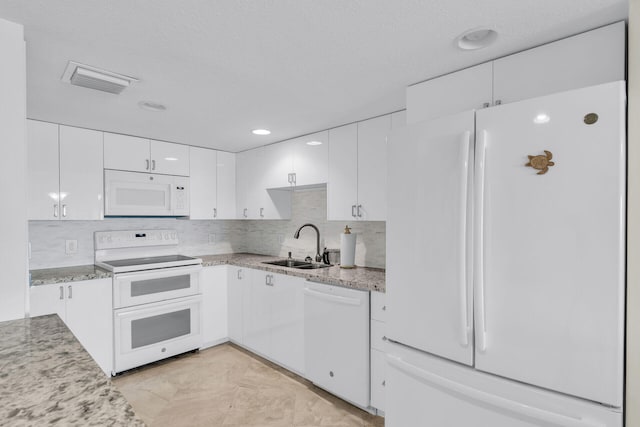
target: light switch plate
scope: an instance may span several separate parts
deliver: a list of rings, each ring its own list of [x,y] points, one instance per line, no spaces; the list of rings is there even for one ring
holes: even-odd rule
[[[77,254],[78,250],[77,240],[65,240],[65,253],[68,254]]]

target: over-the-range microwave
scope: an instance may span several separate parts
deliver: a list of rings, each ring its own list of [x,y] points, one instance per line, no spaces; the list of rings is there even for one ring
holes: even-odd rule
[[[105,169],[104,174],[105,194],[105,216],[189,216],[189,177],[111,170]]]

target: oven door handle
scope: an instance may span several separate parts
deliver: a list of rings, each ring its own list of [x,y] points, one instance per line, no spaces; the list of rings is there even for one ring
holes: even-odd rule
[[[202,265],[198,264],[196,265],[177,267],[172,267],[159,269],[145,270],[133,272],[117,273],[114,276],[115,280],[119,280],[128,281],[132,279],[135,280],[143,280],[155,278],[178,276],[191,273],[196,273],[202,270]]]
[[[142,304],[142,305],[117,309],[114,310],[114,315],[118,318],[127,317],[131,315],[150,313],[158,312],[158,308],[165,310],[175,307],[186,306],[195,302],[202,302],[202,295],[192,295],[190,296],[155,302]]]

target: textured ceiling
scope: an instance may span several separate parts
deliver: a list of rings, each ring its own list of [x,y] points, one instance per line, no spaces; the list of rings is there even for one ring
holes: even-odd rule
[[[628,10],[627,1],[613,0],[233,0],[0,0],[0,18],[24,24],[27,44],[27,111],[30,118],[227,150],[234,152],[405,108],[405,87],[409,84],[625,18]],[[69,59],[140,78],[140,82],[118,96],[66,85],[59,80]],[[497,43],[487,49],[471,52],[458,50],[452,41],[463,31],[485,25],[499,32]],[[143,111],[136,105],[141,99],[164,103],[169,110],[162,113]],[[265,126],[274,132],[268,137],[253,136],[249,130]]]

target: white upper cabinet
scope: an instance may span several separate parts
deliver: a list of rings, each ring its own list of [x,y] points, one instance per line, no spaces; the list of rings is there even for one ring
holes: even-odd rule
[[[358,180],[357,166],[358,144],[358,133],[357,124],[354,123],[329,130],[329,159],[327,193],[327,220],[333,220],[354,219],[357,202]]]
[[[386,217],[386,138],[391,129],[391,115],[386,115],[329,130],[329,157],[327,199],[327,220],[357,220],[384,221]]]
[[[236,185],[235,154],[197,147],[189,147],[190,167],[190,199],[191,203],[190,214],[190,219],[234,219],[236,214]]]
[[[217,173],[216,169],[217,157],[217,152],[214,150],[196,147],[190,147],[191,168],[190,181],[190,219],[212,219],[217,217]]]
[[[149,145],[149,140],[142,138],[131,136],[104,132],[104,168],[109,169],[143,172],[151,172]]]
[[[150,140],[151,171],[155,173],[174,175],[189,176],[189,146],[185,145],[166,142],[154,140]]]
[[[387,136],[391,129],[391,114],[363,121],[358,123],[358,201],[356,209],[356,214],[359,220],[380,221],[386,220],[387,188]]]
[[[189,147],[185,145],[153,140],[125,135],[109,133],[104,133],[104,168],[109,169],[143,172],[150,172],[162,174],[189,176]]]
[[[414,123],[474,109],[481,109],[494,105],[508,103],[574,89],[625,79],[625,22],[620,22],[531,49],[413,85],[407,88],[407,123]]]
[[[391,126],[392,130],[405,126],[406,126],[407,122],[407,110],[400,110],[402,111],[398,111],[391,114]]]
[[[623,21],[594,30],[499,59],[494,62],[494,75],[493,90],[495,102],[507,103],[600,84],[625,79],[625,25]]]
[[[413,123],[459,112],[486,107],[492,105],[492,94],[493,62],[488,62],[407,87],[407,123]]]
[[[60,125],[60,136],[59,144],[60,158],[60,202],[61,218],[69,220],[95,220],[102,219],[104,215],[103,188],[103,133],[98,131],[65,126]]]
[[[296,138],[264,147],[266,171],[262,187],[269,188],[279,188],[295,186],[308,186],[322,184],[327,182],[328,157],[328,131],[324,131]]]
[[[27,125],[29,199],[28,218],[32,220],[98,220],[103,218],[104,209],[103,198],[103,132],[58,125],[50,123],[28,120]]]
[[[326,183],[328,178],[328,131],[322,131],[292,140],[290,144],[292,151],[292,159],[293,167],[292,169],[294,186],[305,186]]]
[[[272,146],[261,147],[236,154],[237,204],[237,219],[285,219],[291,217],[291,193],[290,189],[282,190],[268,190],[264,183],[273,175],[269,160],[277,158],[269,152]]]
[[[59,170],[58,125],[39,121],[27,120],[28,168],[28,219],[33,220],[54,220],[59,218]]]
[[[216,219],[236,219],[236,158],[234,153],[219,151],[217,152],[216,173],[216,193],[217,203],[215,215]]]

